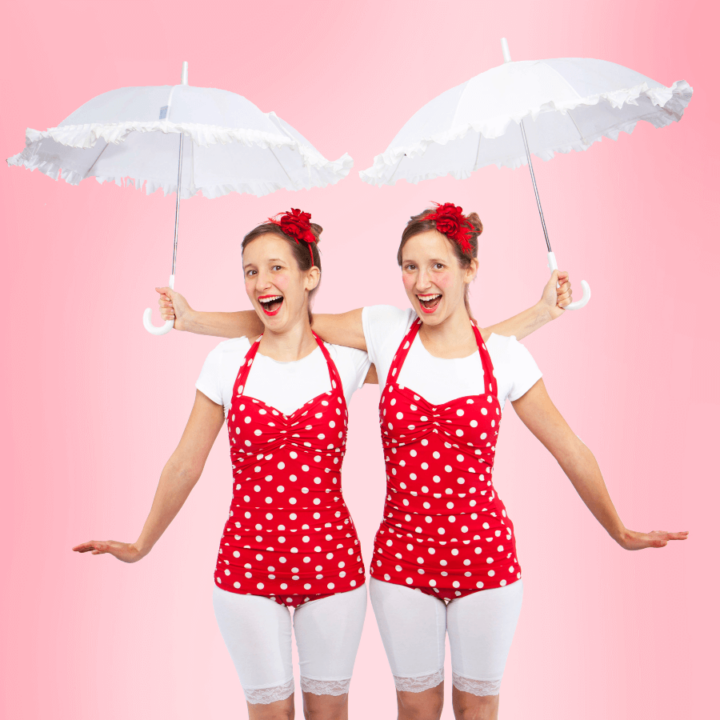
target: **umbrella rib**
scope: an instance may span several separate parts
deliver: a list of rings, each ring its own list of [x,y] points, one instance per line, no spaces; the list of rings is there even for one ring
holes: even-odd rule
[[[110,144],[106,141],[104,146],[90,167],[85,173],[83,179],[89,177],[90,171],[94,168],[98,161],[109,145]]]
[[[589,144],[585,138],[577,123],[573,117],[570,110],[568,110],[567,113],[579,135],[582,142],[587,147]]]
[[[387,181],[387,184],[392,184],[392,182],[399,167],[402,162],[407,156],[408,155],[404,153],[403,155],[397,163],[390,177]]]
[[[272,147],[268,146],[268,148],[279,165],[287,177],[290,182],[293,189],[296,189],[295,184],[293,180],[275,153]]]
[[[478,131],[478,140],[476,154],[475,162],[473,168],[473,172],[477,170],[477,166],[479,158],[480,142],[481,144],[482,133]]]

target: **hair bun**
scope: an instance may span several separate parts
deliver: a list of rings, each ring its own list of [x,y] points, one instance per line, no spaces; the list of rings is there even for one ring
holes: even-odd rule
[[[320,236],[323,231],[323,227],[315,223],[310,223],[310,229],[315,238],[315,242],[316,244],[320,242]]]
[[[472,224],[478,236],[483,232],[483,226],[480,218],[477,213],[473,212],[465,216],[468,221]]]

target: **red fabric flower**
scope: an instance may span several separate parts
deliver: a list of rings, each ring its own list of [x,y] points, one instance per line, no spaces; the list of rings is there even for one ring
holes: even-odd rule
[[[290,212],[285,212],[281,217],[279,221],[273,218],[268,219],[270,222],[280,227],[283,233],[288,236],[294,238],[296,242],[303,241],[307,243],[313,265],[314,261],[311,244],[317,240],[311,230],[310,224],[311,214],[295,208],[292,208]]]
[[[425,216],[424,220],[434,220],[438,231],[444,234],[450,239],[458,243],[463,253],[469,253],[471,249],[470,241],[474,227],[465,217],[462,213],[462,208],[451,203],[446,203],[442,205],[436,204],[437,209],[435,213]]]

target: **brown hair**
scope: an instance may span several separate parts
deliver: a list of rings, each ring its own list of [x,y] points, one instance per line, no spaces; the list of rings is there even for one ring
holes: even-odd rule
[[[458,242],[448,238],[456,258],[463,269],[470,267],[472,260],[477,259],[478,249],[478,238],[484,229],[478,214],[474,212],[464,216],[472,226],[468,240],[470,248],[464,252]],[[397,255],[398,264],[402,267],[402,251],[407,242],[413,237],[422,233],[437,229],[436,220],[426,220],[425,217],[435,212],[435,208],[425,210],[419,214],[411,217],[403,232]],[[464,299],[466,309],[471,319],[474,320],[469,302],[469,287],[465,286]]]
[[[271,222],[260,224],[244,236],[242,243],[242,252],[254,240],[264,235],[273,234],[287,241],[292,250],[293,256],[300,270],[304,272],[315,266],[322,272],[320,254],[318,246],[323,228],[315,223],[310,223],[310,229],[316,240],[309,244],[303,241],[298,242],[292,237],[285,234],[279,226]],[[311,326],[313,319],[311,308],[313,297],[319,287],[320,281],[317,286],[309,292],[308,314]]]

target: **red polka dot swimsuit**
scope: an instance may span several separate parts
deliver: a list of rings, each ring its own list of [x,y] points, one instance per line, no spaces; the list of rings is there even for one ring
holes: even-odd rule
[[[364,569],[357,532],[342,496],[341,471],[345,451],[348,414],[340,375],[321,339],[313,333],[326,360],[332,389],[313,398],[288,416],[258,399],[242,395],[261,337],[252,344],[242,363],[236,379],[227,420],[234,480],[233,498],[220,546],[215,573],[216,586],[231,592],[265,596],[281,604],[296,607],[305,602],[352,590],[365,583]]]
[[[501,413],[493,367],[488,350],[477,327],[473,325],[483,367],[485,387],[482,395],[461,397],[435,406],[396,381],[421,324],[418,318],[412,325],[394,357],[380,401],[380,420],[386,466],[387,490],[383,521],[376,535],[370,572],[376,579],[417,589],[445,600],[457,598],[480,590],[505,586],[521,578],[521,570],[517,560],[513,525],[493,487],[492,474]]]

